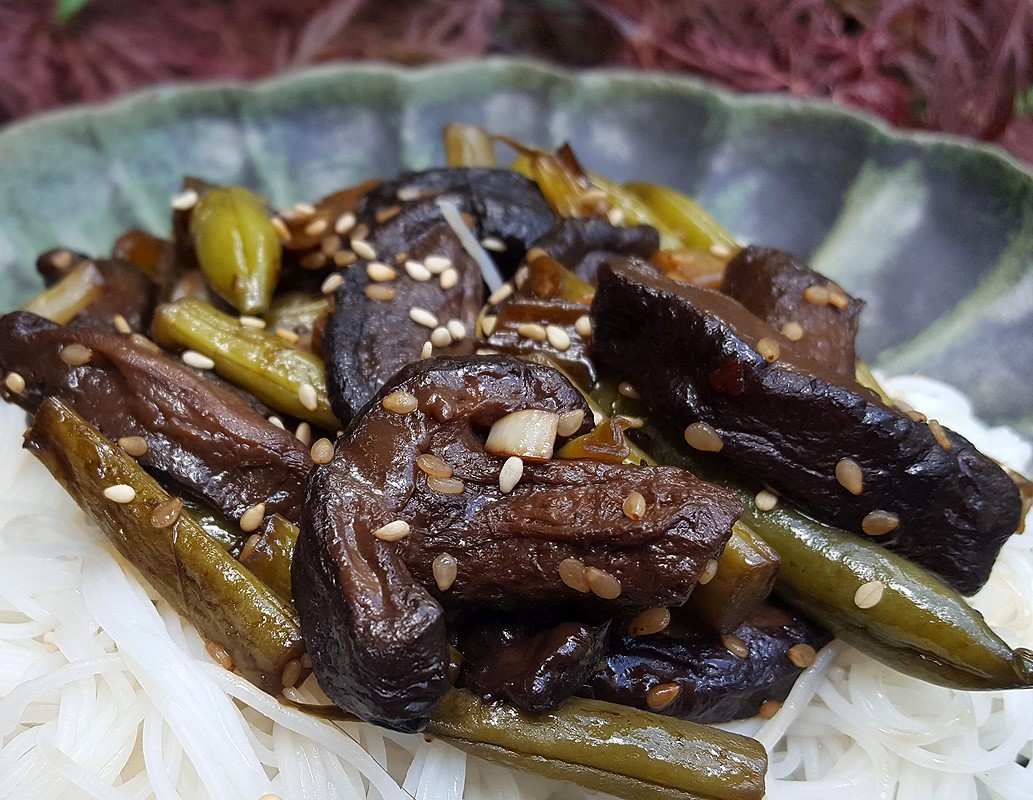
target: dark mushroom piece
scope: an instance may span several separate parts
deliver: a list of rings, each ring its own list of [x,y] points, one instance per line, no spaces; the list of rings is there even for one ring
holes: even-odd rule
[[[657,230],[649,225],[613,226],[603,217],[594,216],[583,218],[563,218],[534,244],[583,280],[594,285],[599,266],[606,260],[615,256],[636,257],[647,260],[659,249],[660,236]]]
[[[527,712],[540,713],[555,710],[565,700],[578,692],[596,669],[604,653],[610,622],[593,623],[558,614],[530,616],[526,613],[496,614],[479,613],[466,616],[457,624],[458,648],[462,656],[462,677],[466,686],[488,700],[504,700]]]
[[[212,503],[227,516],[237,521],[251,508],[296,519],[312,461],[306,446],[290,433],[271,424],[234,393],[202,377],[182,362],[172,360],[151,342],[88,328],[62,327],[27,312],[15,312],[0,318],[0,369],[18,375],[25,386],[16,394],[8,387],[8,398],[32,411],[47,396],[59,397],[114,441],[118,441],[147,468]]]
[[[734,298],[755,316],[763,320],[788,338],[806,345],[809,356],[834,373],[853,382],[856,362],[855,342],[860,314],[865,303],[849,295],[835,283],[784,251],[751,246],[742,250],[729,261],[724,272],[721,291]]]
[[[584,695],[701,723],[719,723],[756,715],[766,701],[783,701],[805,667],[813,663],[816,652],[833,638],[817,625],[773,606],[760,606],[740,627],[723,636],[689,613],[675,612],[664,631],[648,635],[634,635],[627,625],[614,622],[607,655],[599,669],[589,678]]]
[[[702,451],[714,451],[737,468],[774,489],[820,519],[856,533],[868,535],[933,572],[962,593],[974,593],[985,583],[1002,544],[1018,525],[1020,502],[1016,486],[1000,468],[962,437],[932,422],[927,424],[887,405],[872,391],[829,370],[810,356],[804,341],[792,342],[724,294],[672,281],[645,264],[624,260],[604,265],[592,310],[595,329],[593,351],[600,363],[624,374],[633,382],[652,411],[684,431],[689,444]]]
[[[338,439],[333,461],[313,472],[292,567],[292,590],[319,683],[334,702],[361,717],[401,730],[419,730],[447,688],[447,645],[442,605],[513,609],[577,604],[599,608],[684,603],[709,560],[720,554],[742,509],[729,493],[706,484],[679,469],[549,459],[556,434],[574,436],[591,428],[591,413],[580,393],[557,370],[506,357],[441,357],[409,365],[387,383]],[[505,456],[506,448],[522,447],[526,457]]]

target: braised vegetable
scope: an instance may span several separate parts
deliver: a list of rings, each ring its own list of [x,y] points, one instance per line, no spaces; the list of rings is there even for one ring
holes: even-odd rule
[[[339,424],[331,409],[327,395],[322,361],[312,354],[295,346],[275,333],[241,325],[238,318],[223,313],[199,300],[185,298],[174,303],[163,304],[155,312],[152,334],[158,343],[173,349],[190,349],[211,359],[218,374],[253,393],[257,398],[277,410],[334,431]]]
[[[714,723],[754,716],[766,701],[783,701],[803,669],[813,663],[816,652],[832,638],[818,625],[774,607],[762,605],[753,608],[744,622],[722,636],[685,609],[673,609],[669,624],[662,631],[640,636],[626,624],[612,626],[613,636],[604,659],[588,682],[585,691],[588,696],[698,722]]]
[[[280,691],[281,674],[286,664],[300,655],[303,649],[299,628],[290,608],[226,552],[201,527],[187,508],[175,512],[173,500],[130,456],[109,441],[64,403],[51,397],[38,408],[25,445],[44,464],[119,549],[178,611],[191,620],[205,637],[219,644],[229,653],[237,669],[268,691]]]
[[[739,510],[729,496],[678,469],[548,459],[563,414],[567,437],[588,429],[590,412],[580,393],[556,371],[508,357],[437,358],[411,365],[387,383],[338,440],[333,462],[314,472],[292,569],[293,593],[320,685],[333,701],[363,717],[400,729],[420,729],[447,688],[447,649],[441,603],[501,609],[579,603],[600,608],[683,603],[709,560],[721,552]]]
[[[280,515],[272,515],[265,520],[261,532],[253,535],[253,539],[246,543],[240,554],[240,561],[245,566],[279,596],[287,602],[291,602],[291,563],[299,532],[296,525]]]
[[[647,225],[641,225],[625,227],[612,225],[603,217],[590,217],[585,219],[567,218],[559,221],[535,243],[535,248],[540,249],[589,284],[594,284],[599,265],[606,259],[620,255],[649,259],[659,249],[659,236],[655,228]]]
[[[262,200],[251,192],[240,187],[210,189],[199,198],[191,213],[189,228],[199,266],[213,289],[243,314],[262,314],[268,307],[279,277],[281,262],[281,243]]]
[[[733,251],[738,248],[736,241],[716,220],[697,203],[681,193],[658,184],[639,182],[624,183],[624,188],[640,200],[649,212],[649,218],[645,221],[678,232],[682,247],[710,249],[715,247]]]
[[[81,261],[64,276],[22,306],[22,310],[38,315],[59,324],[69,323],[78,314],[103,295],[105,288],[104,277],[93,261]]]
[[[955,433],[885,405],[875,393],[829,370],[809,356],[805,341],[792,342],[726,295],[670,280],[646,264],[614,260],[603,266],[591,313],[595,325],[593,353],[602,365],[622,373],[633,383],[653,412],[685,431],[686,440],[701,450],[720,451],[720,457],[829,523],[873,539],[933,571],[962,593],[972,593],[985,583],[1002,544],[1018,525],[1020,506],[1017,488],[999,466]]]
[[[280,513],[296,519],[311,463],[308,448],[290,433],[273,425],[234,393],[210,381],[181,362],[168,358],[150,341],[89,328],[61,327],[24,311],[0,317],[0,369],[18,374],[25,387],[11,398],[32,411],[45,397],[55,396],[65,401],[112,440],[127,440],[126,446],[138,452],[141,464],[209,502],[235,521],[257,505],[267,513]]]

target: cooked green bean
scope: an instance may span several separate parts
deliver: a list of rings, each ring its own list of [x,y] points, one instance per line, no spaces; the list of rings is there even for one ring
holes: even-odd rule
[[[265,522],[262,532],[255,541],[241,552],[241,562],[278,595],[287,602],[291,602],[291,577],[290,572],[292,556],[299,532],[297,526],[288,520],[278,515],[271,515]]]
[[[198,299],[186,298],[162,306],[155,311],[152,333],[158,343],[169,348],[191,349],[211,358],[219,375],[246,390],[273,408],[330,430],[335,430],[340,426],[330,407],[327,395],[323,361],[313,354],[294,346],[277,334],[240,325],[238,318],[223,313]]]

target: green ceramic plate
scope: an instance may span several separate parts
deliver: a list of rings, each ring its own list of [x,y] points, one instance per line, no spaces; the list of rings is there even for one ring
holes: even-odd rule
[[[361,179],[444,163],[439,130],[450,119],[480,124],[545,146],[569,140],[587,166],[616,178],[660,181],[697,196],[738,238],[790,249],[868,300],[860,338],[861,355],[890,372],[921,372],[950,381],[968,393],[982,416],[1033,433],[1033,174],[1000,152],[944,137],[895,132],[873,119],[826,104],[771,96],[739,96],[675,77],[623,72],[569,73],[526,62],[489,59],[413,71],[383,66],[335,66],[298,73],[253,86],[215,85],[165,88],[138,94],[111,105],[44,116],[0,131],[0,267],[5,273],[0,306],[15,306],[39,287],[31,265],[37,252],[57,244],[103,254],[122,230],[137,225],[163,234],[168,228],[169,200],[184,173],[253,187],[279,205],[310,199]]]

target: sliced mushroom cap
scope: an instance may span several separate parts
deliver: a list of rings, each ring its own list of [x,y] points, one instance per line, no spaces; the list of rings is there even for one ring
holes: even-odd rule
[[[591,429],[591,413],[579,392],[557,370],[506,357],[440,357],[410,365],[393,378],[355,418],[337,444],[333,462],[313,472],[292,573],[295,602],[320,684],[334,702],[359,715],[399,729],[417,729],[447,689],[447,651],[441,605],[512,609],[576,603],[599,608],[684,602],[709,559],[720,553],[741,510],[731,494],[703,483],[682,470],[573,461],[520,461],[517,483],[508,486],[502,469],[514,458],[485,450],[489,429],[508,415],[533,409],[549,416],[577,410],[586,416],[573,437]],[[633,519],[623,510],[630,493],[640,492],[646,507]]]
[[[535,247],[543,250],[581,278],[591,284],[595,283],[597,270],[602,262],[616,255],[649,259],[659,249],[660,237],[655,228],[647,225],[623,226],[613,226],[603,217],[594,216],[583,218],[563,218],[535,243]]]

